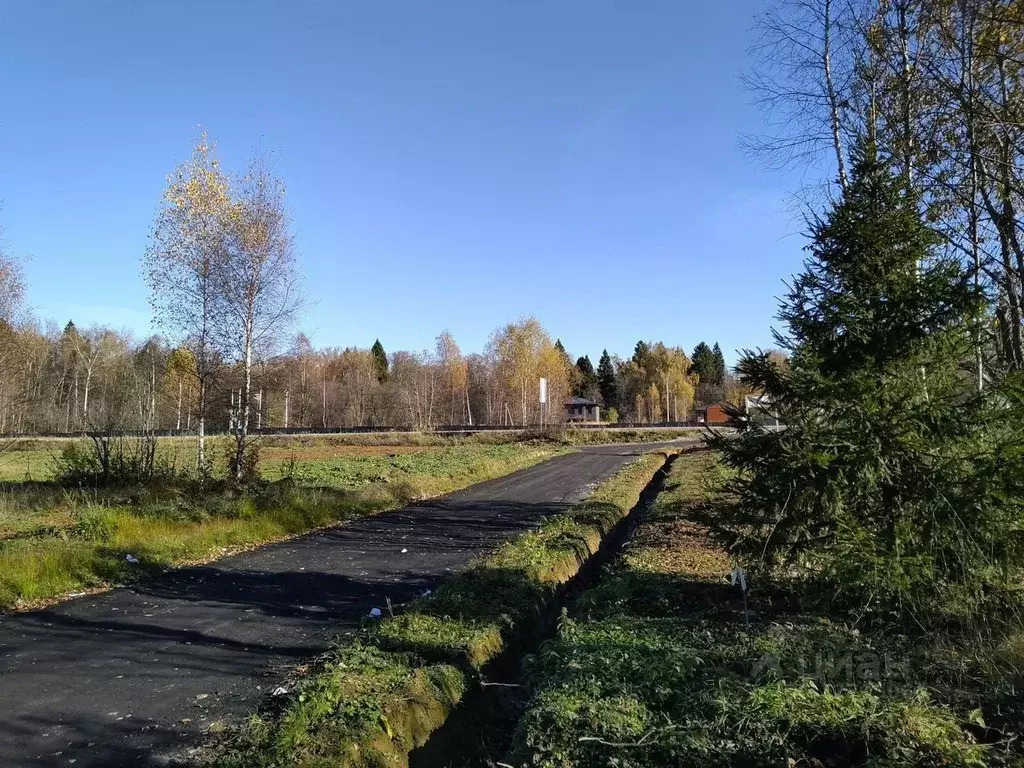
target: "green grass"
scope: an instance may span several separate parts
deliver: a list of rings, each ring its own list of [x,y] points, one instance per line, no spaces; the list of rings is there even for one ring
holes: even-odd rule
[[[332,458],[342,459],[360,455],[359,449],[365,450],[393,448],[397,451],[460,448],[471,451],[482,446],[516,448],[525,444],[569,447],[597,444],[651,442],[696,436],[700,431],[693,429],[575,429],[568,426],[539,431],[512,431],[498,430],[462,435],[448,435],[414,432],[263,436],[256,441],[262,453],[264,472],[270,479],[280,475],[292,456],[297,456],[302,469],[302,478],[310,482],[331,484],[373,476],[372,466],[350,477],[347,467],[330,463]],[[87,440],[63,438],[26,438],[0,444],[0,482],[46,481],[53,479],[54,460],[68,443],[90,444]],[[185,436],[158,438],[158,456],[162,461],[179,469],[191,469],[196,452],[196,438]],[[231,439],[224,436],[208,437],[208,454],[220,463],[229,449]],[[322,466],[307,466],[304,456],[319,454]]]
[[[59,448],[55,445],[52,447],[28,448],[6,451],[0,455],[0,482],[16,482],[46,480],[52,479],[54,458],[59,452]]]
[[[422,744],[478,680],[480,670],[513,642],[524,639],[539,614],[553,602],[558,590],[599,547],[602,539],[631,509],[666,456],[655,454],[642,457],[596,489],[585,502],[543,522],[539,529],[513,538],[447,581],[431,596],[416,601],[397,617],[385,619],[366,630],[354,645],[344,646],[302,681],[278,718],[252,718],[216,761],[220,768],[288,766],[405,766],[411,749]],[[353,708],[360,714],[355,718],[349,714]]]
[[[379,455],[343,455],[308,459],[298,458],[293,463],[291,457],[282,455],[288,448],[274,449],[274,457],[262,461],[262,473],[269,479],[278,479],[288,472],[301,485],[347,489],[357,489],[376,484],[410,484],[410,493],[414,496],[427,497],[449,489],[454,479],[462,484],[490,478],[500,474],[503,467],[517,465],[524,455],[552,456],[555,451],[551,448],[520,443],[491,445],[479,444],[457,444],[435,447],[421,447],[409,452],[383,453]]]
[[[697,427],[675,428],[613,428],[613,429],[565,427],[554,431],[554,439],[569,445],[585,445],[629,443],[658,442],[683,438],[700,438],[703,429]]]
[[[1021,764],[1018,733],[1022,713],[1019,641],[1010,637],[998,647],[949,636],[926,636],[854,629],[845,618],[801,613],[792,593],[758,584],[751,594],[749,627],[739,591],[727,583],[730,559],[709,542],[707,532],[693,521],[707,514],[713,498],[704,479],[717,473],[713,453],[683,455],[675,464],[664,491],[614,570],[580,600],[556,634],[527,665],[533,696],[519,724],[506,763],[550,768],[767,765],[814,766],[957,766]]]
[[[131,580],[168,566],[211,559],[233,550],[268,542],[454,490],[535,464],[556,453],[549,447],[523,444],[498,446],[451,446],[389,457],[359,456],[295,464],[298,480],[263,484],[241,495],[229,489],[203,490],[189,483],[173,482],[153,486],[97,490],[65,489],[46,484],[16,484],[0,487],[0,609],[27,606],[56,596]],[[129,554],[139,560],[138,565],[125,562]]]
[[[306,679],[280,718],[272,721],[253,716],[244,729],[245,738],[237,741],[231,750],[217,758],[219,768],[254,768],[258,766],[363,766],[376,768],[402,764],[407,754],[441,724],[466,693],[467,679],[457,668],[447,665],[425,666],[414,656],[384,652],[372,646],[354,643],[334,651],[322,661],[316,674]]]

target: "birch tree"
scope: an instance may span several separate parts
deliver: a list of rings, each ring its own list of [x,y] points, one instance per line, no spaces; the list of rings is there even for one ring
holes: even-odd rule
[[[744,142],[753,153],[775,167],[810,161],[827,151],[834,162],[835,177],[844,189],[847,184],[846,149],[849,139],[849,121],[845,113],[851,103],[853,83],[856,71],[856,58],[852,53],[855,37],[853,4],[837,0],[780,0],[757,18],[758,37],[751,53],[757,65],[743,78],[755,102],[764,109],[768,119],[768,130],[764,135],[746,136]]]
[[[253,395],[252,375],[255,356],[269,354],[278,344],[301,308],[300,284],[294,256],[294,243],[289,215],[285,202],[285,187],[281,179],[274,175],[265,158],[257,156],[240,182],[236,201],[227,206],[228,249],[220,265],[222,300],[229,330],[230,346],[242,365],[243,381],[235,428],[235,447],[233,468],[236,479],[241,479],[248,442]]]
[[[191,351],[185,347],[179,347],[171,352],[165,365],[164,382],[164,390],[174,404],[174,415],[173,428],[177,431],[191,428],[191,405],[194,394],[193,388],[197,378],[195,359]]]
[[[23,363],[23,357],[16,328],[16,324],[22,311],[24,295],[24,281],[21,266],[17,261],[0,251],[0,435],[6,431],[8,421],[24,398],[25,393],[21,392],[16,374]],[[0,455],[13,447],[13,441],[0,441]]]
[[[468,366],[455,339],[449,331],[445,330],[436,339],[436,358],[443,372],[449,402],[448,423],[452,425],[456,424],[456,411],[462,413],[464,417],[471,419],[469,413]]]
[[[204,476],[211,470],[206,453],[205,439],[211,386],[220,367],[227,326],[221,282],[225,273],[229,248],[226,225],[233,213],[230,185],[207,137],[204,133],[197,141],[191,158],[169,176],[161,207],[157,214],[144,259],[144,272],[150,291],[150,302],[158,325],[172,341],[188,348],[194,360],[198,441],[197,470]]]
[[[0,321],[13,325],[17,322],[23,308],[25,289],[24,274],[20,263],[16,259],[5,254],[0,249]]]

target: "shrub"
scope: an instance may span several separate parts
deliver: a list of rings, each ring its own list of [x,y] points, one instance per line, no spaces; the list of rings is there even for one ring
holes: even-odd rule
[[[168,463],[159,461],[156,454],[157,441],[154,435],[133,438],[107,433],[90,434],[91,448],[81,441],[67,443],[55,460],[54,477],[61,485],[90,486],[124,485],[173,476],[176,472]]]
[[[238,467],[238,454],[235,445],[230,445],[227,449],[227,477],[232,478],[237,478],[239,483],[243,485],[250,485],[258,482],[261,478],[259,469],[260,458],[260,449],[258,445],[254,444],[247,446],[241,457],[241,471]]]
[[[95,452],[89,449],[83,444],[79,442],[71,442],[66,444],[54,461],[54,475],[59,484],[77,486],[91,484],[98,478],[102,476],[102,467]]]

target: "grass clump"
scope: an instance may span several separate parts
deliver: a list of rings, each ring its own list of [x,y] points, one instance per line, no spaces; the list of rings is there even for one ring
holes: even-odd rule
[[[650,454],[637,460],[594,491],[587,500],[544,522],[538,530],[514,537],[440,586],[435,594],[417,600],[398,616],[385,618],[363,634],[361,641],[341,647],[303,682],[277,718],[252,720],[215,761],[218,768],[282,765],[405,766],[409,752],[444,722],[451,707],[478,682],[481,670],[513,642],[523,640],[534,622],[588,557],[597,551],[604,536],[629,513],[653,475],[666,459],[664,454]]]
[[[677,460],[661,494],[610,576],[580,598],[571,615],[564,615],[556,636],[528,661],[526,674],[534,693],[516,731],[506,764],[552,768],[770,765],[847,766],[946,766],[1019,765],[1022,757],[1016,742],[1024,702],[1019,693],[1021,674],[1013,668],[1015,641],[1010,638],[996,649],[971,646],[954,635],[915,635],[857,629],[843,616],[817,615],[801,610],[794,594],[766,584],[752,590],[747,611],[738,589],[728,584],[731,559],[713,544],[706,529],[697,523],[717,501],[705,479],[716,474],[714,453],[688,454]]]
[[[339,766],[375,768],[402,764],[408,752],[424,743],[466,692],[466,678],[450,665],[425,665],[410,655],[387,653],[372,646],[355,644],[340,648],[322,660],[316,672],[301,680],[292,696],[290,705],[278,720],[251,717],[234,749],[219,759],[220,768],[271,768],[275,766]]]

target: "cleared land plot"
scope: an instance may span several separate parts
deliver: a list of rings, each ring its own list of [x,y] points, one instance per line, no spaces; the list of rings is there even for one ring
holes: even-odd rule
[[[226,723],[236,723],[265,703],[290,669],[326,650],[338,633],[356,631],[372,607],[409,600],[511,536],[535,529],[545,517],[561,512],[637,456],[645,448],[616,446],[584,449],[447,496],[298,537],[200,567],[175,570],[134,586],[64,603],[46,610],[3,616],[0,627],[0,765],[42,764],[109,767],[166,764],[166,759]]]
[[[64,488],[45,483],[13,483],[0,486],[0,608],[30,607],[53,597],[145,577],[167,566],[203,562],[242,549],[439,495],[525,468],[554,455],[558,449],[543,445],[516,443],[500,445],[465,444],[395,448],[350,446],[309,448],[305,459],[268,459],[266,474],[280,479],[287,470],[290,480],[260,484],[241,493],[226,488],[201,488],[191,483],[174,481],[146,486],[108,489]]]
[[[1019,637],[975,641],[944,635],[902,636],[890,629],[853,628],[848,616],[811,615],[798,607],[799,584],[786,590],[754,584],[747,613],[739,589],[728,584],[730,560],[712,544],[700,522],[715,511],[705,480],[716,472],[713,453],[683,455],[676,463],[664,491],[614,570],[583,598],[528,667],[534,695],[517,728],[514,746],[504,763],[552,768],[769,765],[846,766],[878,765],[911,766],[1020,765],[1021,645]]]
[[[465,435],[451,435],[428,433],[355,433],[323,435],[264,436],[257,441],[263,474],[270,479],[277,479],[290,469],[293,463],[298,465],[296,475],[300,480],[314,482],[344,482],[348,477],[347,473],[329,465],[333,459],[385,457],[464,446],[490,446],[524,444],[546,445],[551,448],[622,443],[640,443],[699,437],[700,431],[693,428],[631,429],[553,429],[542,432],[506,431],[489,431]],[[16,442],[14,449],[0,453],[0,482],[47,481],[53,478],[54,462],[66,445],[77,441],[88,448],[88,441],[59,438],[27,438]],[[196,443],[195,437],[163,437],[158,440],[158,456],[162,462],[179,469],[190,470],[195,459]],[[223,435],[208,438],[209,454],[221,472],[231,447],[231,440]],[[369,470],[358,476],[372,478],[373,472]]]

